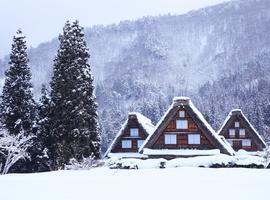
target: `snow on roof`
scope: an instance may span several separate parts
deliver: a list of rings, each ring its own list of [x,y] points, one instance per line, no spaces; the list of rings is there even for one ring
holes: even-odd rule
[[[173,101],[184,100],[190,100],[190,98],[189,97],[181,96],[176,96],[178,97],[174,97],[173,100]]]
[[[143,150],[143,154],[148,155],[175,155],[182,156],[199,155],[215,155],[220,154],[220,150],[218,149],[203,150],[193,149],[154,149],[144,148]]]
[[[210,125],[205,119],[202,114],[194,105],[190,100],[190,104],[189,104],[191,108],[203,123],[210,132],[211,132],[212,136],[216,138],[219,142],[229,153],[233,155],[235,152],[231,146],[223,141]]]
[[[231,112],[242,112],[242,110],[240,109],[232,109]]]
[[[226,124],[227,124],[231,117],[234,113],[238,113],[241,114],[244,119],[249,125],[252,130],[257,136],[266,147],[266,143],[265,142],[260,135],[256,130],[254,127],[243,113],[241,109],[233,109],[233,111],[232,109],[226,118],[220,129],[219,129],[217,133],[220,134],[221,132],[224,128]]]
[[[105,153],[104,156],[108,155],[108,153],[110,153],[113,147],[117,141],[118,137],[122,136],[121,135],[128,123],[128,119],[127,118],[123,124],[122,124],[121,128],[117,134],[109,147]]]
[[[104,156],[108,155],[111,151],[118,139],[122,134],[124,130],[128,124],[128,121],[130,116],[132,115],[136,116],[137,119],[139,124],[145,129],[146,133],[146,134],[151,135],[153,132],[155,127],[151,122],[151,120],[140,113],[136,112],[131,112],[127,114],[129,117],[125,121],[121,127],[121,128],[115,137],[108,149],[105,153]]]
[[[148,135],[152,134],[154,130],[155,126],[152,124],[151,120],[140,113],[136,112],[132,112],[128,113],[129,117],[131,115],[136,115],[138,122],[145,130]]]
[[[159,121],[155,127],[155,130],[154,130],[151,135],[150,133],[149,135],[139,149],[139,152],[142,152],[144,148],[144,147],[148,142],[150,139],[152,135],[155,131],[156,130],[159,128],[159,127],[164,121],[166,117],[173,108],[174,106],[174,104],[172,104],[162,117]]]
[[[228,146],[232,148],[230,143],[228,142],[224,136],[219,135],[220,139]],[[235,154],[235,151],[234,152]]]
[[[187,104],[193,111],[209,131],[214,138],[222,145],[224,149],[226,149],[229,154],[234,155],[235,152],[234,151],[232,147],[223,141],[210,125],[205,119],[202,114],[195,106],[190,99],[191,98],[185,97],[175,97],[173,100],[173,102],[169,108],[163,116],[158,123],[155,128],[155,130],[153,133],[157,130],[164,121],[166,117],[171,111],[174,107],[178,105],[179,102],[186,101]],[[139,152],[143,152],[144,147],[149,141],[151,137],[151,135],[148,136],[148,137],[142,145],[139,150]]]

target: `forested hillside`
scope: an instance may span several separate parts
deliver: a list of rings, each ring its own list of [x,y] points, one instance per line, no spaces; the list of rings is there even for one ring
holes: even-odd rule
[[[103,137],[103,151],[107,147],[125,119],[128,111],[137,111],[141,112],[150,118],[156,123],[170,104],[173,97],[177,95],[191,96],[195,104],[201,109],[215,129],[219,127],[231,108],[242,108],[258,130],[266,136],[270,125],[269,90],[270,81],[269,77],[270,51],[270,0],[238,0],[191,12],[184,15],[170,15],[154,17],[148,17],[135,21],[126,21],[116,25],[104,26],[96,26],[86,29],[86,36],[91,56],[90,60],[95,80],[97,98],[99,105],[99,115]],[[52,73],[52,64],[59,44],[56,38],[51,41],[44,43],[35,48],[29,49],[29,55],[33,76],[35,95],[39,95],[42,83],[48,84]],[[0,61],[0,79],[4,79],[4,71],[7,67],[8,58]]]

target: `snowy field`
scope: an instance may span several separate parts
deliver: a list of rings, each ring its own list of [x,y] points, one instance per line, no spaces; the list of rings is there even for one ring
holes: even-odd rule
[[[12,174],[0,176],[0,200],[65,200],[106,199],[119,200],[126,199],[130,200],[149,199],[160,200],[173,199],[204,200],[202,199],[213,200],[244,199],[246,200],[265,199],[268,192],[270,180],[270,170],[264,169],[245,169],[241,168],[217,169],[189,167],[161,169],[118,170],[114,170],[103,167],[94,169],[87,171],[62,171],[34,174]]]

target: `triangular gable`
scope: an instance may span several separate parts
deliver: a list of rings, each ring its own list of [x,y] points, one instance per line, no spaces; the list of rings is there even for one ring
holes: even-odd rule
[[[229,113],[220,129],[219,128],[218,134],[221,135],[227,130],[229,125],[231,124],[233,119],[232,118],[233,115],[237,115],[242,121],[245,125],[246,128],[248,128],[252,138],[255,139],[256,143],[260,143],[264,149],[266,147],[266,143],[247,118],[243,113],[242,110],[238,109],[234,109]]]
[[[213,145],[214,146],[219,149],[221,153],[232,155],[234,154],[234,150],[221,139],[216,133],[205,119],[203,116],[193,104],[189,98],[185,97],[175,97],[173,103],[170,107],[156,126],[155,130],[151,136],[149,136],[140,149],[139,152],[142,153],[144,148],[147,149],[151,149],[152,146],[157,140],[160,136],[178,111],[180,107],[184,107],[185,109],[194,121],[198,126],[200,130],[202,130],[205,136]]]
[[[124,131],[128,126],[129,120],[133,117],[135,117],[137,120],[139,127],[137,128],[141,128],[146,136],[147,137],[151,134],[153,133],[154,129],[155,126],[152,123],[150,119],[141,114],[137,112],[130,112],[132,113],[128,113],[128,119],[126,119],[118,133],[115,137],[108,149],[104,155],[106,157],[118,143],[118,141],[119,143],[121,138],[124,133]]]

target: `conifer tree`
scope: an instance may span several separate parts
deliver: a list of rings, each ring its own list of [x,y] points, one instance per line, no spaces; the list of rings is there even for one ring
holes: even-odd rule
[[[35,142],[35,147],[33,147],[33,150],[34,154],[32,158],[32,162],[31,164],[34,172],[35,171],[39,171],[37,172],[45,171],[49,171],[51,168],[52,163],[51,160],[51,156],[50,152],[53,150],[53,146],[54,142],[52,140],[50,129],[49,119],[50,111],[50,100],[48,91],[45,85],[42,85],[41,92],[41,96],[39,100],[39,102],[37,106],[37,128]]]
[[[97,118],[97,105],[95,101],[93,82],[90,66],[88,62],[90,56],[88,50],[84,37],[83,28],[79,26],[78,20],[71,24],[67,21],[63,29],[63,34],[59,36],[60,44],[54,63],[54,68],[53,77],[51,83],[51,99],[52,105],[51,112],[51,130],[56,143],[57,148],[55,153],[56,161],[56,167],[61,167],[68,162],[72,157],[78,160],[93,155],[97,158],[100,156],[100,133]]]
[[[9,69],[5,72],[6,77],[1,98],[0,112],[1,114],[1,122],[8,132],[8,134],[17,135],[22,134],[26,137],[32,135],[35,131],[35,104],[32,93],[31,74],[30,68],[28,64],[27,48],[25,38],[22,34],[22,30],[18,30],[16,34],[13,38],[13,42],[10,57],[9,65]],[[21,160],[12,167],[11,172],[32,172],[32,167],[30,164],[30,160]],[[30,146],[28,150],[30,157],[34,153]]]
[[[6,77],[1,98],[1,119],[3,124],[7,129],[10,134],[17,134],[23,130],[26,134],[30,134],[32,131],[35,115],[35,104],[33,99],[31,79],[31,72],[28,63],[27,49],[26,45],[25,36],[22,35],[22,31],[18,30],[16,35],[13,37],[13,41],[9,64],[10,65],[9,69],[5,73]]]
[[[44,148],[45,148],[49,145],[50,141],[48,141],[50,137],[50,123],[49,125],[50,111],[51,104],[50,100],[49,93],[45,85],[43,83],[41,90],[41,95],[37,108],[37,126],[38,124],[37,133],[38,137],[39,137],[43,144]]]

